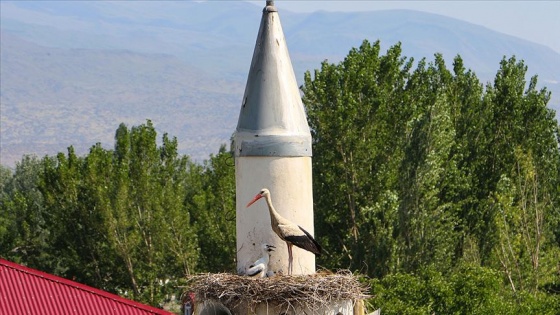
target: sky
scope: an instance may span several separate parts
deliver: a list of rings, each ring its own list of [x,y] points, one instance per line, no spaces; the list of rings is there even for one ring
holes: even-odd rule
[[[387,1],[369,0],[353,1],[321,0],[274,0],[279,12],[283,9],[295,12],[310,12],[322,10],[329,11],[369,11],[399,9],[407,9],[421,11],[443,15],[483,26],[496,31],[545,45],[560,53],[560,0],[548,1],[444,1]],[[264,8],[265,0],[259,1],[249,1]]]

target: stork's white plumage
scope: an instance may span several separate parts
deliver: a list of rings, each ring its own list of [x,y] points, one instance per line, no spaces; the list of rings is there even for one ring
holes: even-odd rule
[[[288,249],[289,258],[288,271],[288,275],[292,274],[293,265],[292,246],[295,245],[316,255],[320,255],[322,251],[321,247],[313,237],[308,232],[298,225],[282,217],[275,209],[272,203],[269,189],[264,188],[246,205],[249,207],[258,200],[264,197],[267,203],[270,215],[272,229],[280,238],[286,242]]]
[[[264,277],[268,276],[268,265],[270,257],[270,252],[274,251],[275,246],[271,245],[263,244],[261,248],[262,248],[263,256],[256,261],[247,269],[246,274],[247,276],[264,278]]]

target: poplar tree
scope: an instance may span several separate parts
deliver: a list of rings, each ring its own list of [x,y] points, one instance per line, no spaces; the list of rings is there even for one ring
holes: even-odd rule
[[[320,70],[315,70],[313,79],[307,71],[302,91],[314,143],[313,165],[314,169],[313,183],[317,234],[325,248],[329,248],[332,254],[319,260],[320,264],[367,271],[371,275],[382,275],[390,271],[389,260],[393,262],[396,244],[394,240],[398,203],[398,167],[404,155],[402,144],[405,132],[405,123],[411,111],[403,92],[413,61],[401,56],[401,46],[397,45],[389,49],[386,55],[380,55],[380,43],[364,41],[358,49],[353,48],[343,62],[337,65],[323,62]]]
[[[332,254],[319,260],[319,264],[359,270],[373,276],[382,276],[395,272],[415,272],[430,266],[450,273],[464,262],[500,271],[512,290],[538,291],[545,286],[554,286],[554,261],[558,261],[560,168],[558,124],[552,111],[546,107],[551,95],[545,88],[537,90],[537,76],[526,81],[527,67],[514,57],[502,60],[494,81],[483,86],[472,71],[466,69],[460,56],[454,57],[452,70],[447,69],[443,56],[436,54],[433,62],[420,61],[412,71],[412,61],[401,56],[400,45],[390,47],[385,55],[380,55],[379,44],[366,41],[357,49],[352,49],[344,60],[338,64],[322,63],[321,69],[306,73],[302,92],[314,141],[314,195],[317,237]]]

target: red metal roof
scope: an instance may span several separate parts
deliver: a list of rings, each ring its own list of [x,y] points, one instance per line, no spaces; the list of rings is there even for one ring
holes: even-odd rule
[[[111,314],[128,315],[144,315],[151,314],[172,315],[173,313],[126,299],[116,295],[56,276],[23,266],[0,258],[0,314],[14,315],[25,314],[33,314],[60,315],[64,314],[97,315]]]

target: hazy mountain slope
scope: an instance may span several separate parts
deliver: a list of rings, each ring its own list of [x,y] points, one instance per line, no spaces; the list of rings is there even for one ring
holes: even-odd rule
[[[480,26],[442,16],[405,10],[350,13],[315,12],[296,25],[285,27],[291,51],[298,53],[315,54],[319,52],[341,58],[345,56],[348,50],[346,47],[358,46],[365,37],[372,41],[379,39],[385,48],[400,41],[405,55],[417,58],[426,57],[430,60],[435,52],[441,52],[449,61],[459,53],[468,66],[485,76],[494,75],[499,62],[504,55],[508,56],[515,55],[527,61],[531,67],[531,71],[537,73],[549,80],[560,80],[560,55],[549,48],[507,35],[501,34]],[[546,65],[545,60],[553,62]]]
[[[60,2],[34,1],[17,2],[2,1],[0,5],[1,29],[1,156],[3,164],[12,164],[25,153],[54,154],[74,144],[81,153],[98,141],[112,147],[114,133],[119,123],[140,124],[150,117],[159,130],[178,137],[182,152],[201,160],[217,150],[220,143],[226,143],[234,130],[261,16],[261,8],[240,1],[124,2],[80,1]],[[353,46],[358,46],[366,38],[372,41],[380,39],[384,49],[400,41],[406,56],[431,60],[437,51],[450,61],[457,53],[462,56],[467,67],[472,68],[483,81],[492,80],[502,56],[515,55],[529,66],[529,74],[538,73],[541,85],[545,84],[554,92],[551,108],[560,109],[560,55],[549,48],[461,21],[437,15],[405,10],[352,13],[320,12],[299,14],[283,10],[277,2],[297,78],[301,79],[305,71],[318,68],[324,59],[339,62]]]
[[[81,154],[97,141],[112,147],[114,132],[121,122],[136,126],[152,118],[157,129],[181,138],[180,149],[200,159],[207,157],[207,153],[215,151],[231,133],[234,127],[231,113],[237,111],[238,91],[244,88],[242,84],[209,78],[193,67],[170,55],[150,55],[119,51],[49,48],[30,43],[10,35],[2,34],[1,74],[2,124],[2,164],[19,160],[24,153],[49,154],[65,150],[72,143]]]
[[[250,63],[251,55],[261,15],[260,10],[254,5],[242,2],[209,2],[201,3],[189,1],[179,2],[167,2],[163,5],[157,2],[104,2],[100,1],[86,2],[38,2],[1,2],[2,28],[30,41],[49,47],[107,49],[124,49],[144,53],[162,53],[171,54],[191,64],[196,64],[210,73],[228,76],[234,73],[239,80],[246,74],[245,63]],[[88,12],[83,17],[80,12]]]
[[[50,47],[110,49],[125,49],[146,53],[168,53],[220,75],[234,75],[242,79],[247,72],[244,63],[250,61],[261,14],[259,8],[251,4],[237,1],[171,2],[160,3],[156,2],[37,2],[2,2],[2,29],[11,31],[28,40]],[[560,55],[549,48],[510,36],[495,32],[480,26],[439,15],[403,10],[363,12],[330,12],[320,11],[309,14],[298,14],[283,10],[279,2],[280,15],[291,53],[296,62],[302,68],[296,68],[299,77],[306,70],[316,67],[324,59],[339,61],[345,56],[350,48],[358,45],[366,38],[373,41],[380,39],[385,48],[402,41],[405,55],[417,58],[425,57],[431,58],[435,52],[441,52],[449,60],[459,53],[469,66],[482,75],[493,75],[502,56],[516,55],[527,61],[534,73],[539,73],[544,79],[560,81]]]

